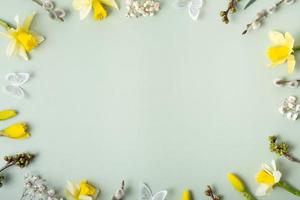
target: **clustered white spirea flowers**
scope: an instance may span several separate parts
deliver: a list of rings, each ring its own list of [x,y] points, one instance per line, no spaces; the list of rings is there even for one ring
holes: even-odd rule
[[[144,17],[148,16],[152,16],[156,14],[159,11],[160,7],[160,3],[156,1],[152,0],[127,0],[126,2],[126,6],[127,10],[126,17],[139,17],[143,16]]]
[[[63,198],[57,197],[55,190],[51,188],[47,185],[45,180],[44,180],[39,176],[31,174],[25,174],[24,179],[24,187],[22,196],[20,200],[64,200]]]
[[[300,104],[297,103],[297,97],[293,96],[288,96],[290,97],[285,98],[280,107],[279,108],[279,112],[283,115],[287,117],[287,119],[292,120],[294,121],[298,119],[300,112]]]

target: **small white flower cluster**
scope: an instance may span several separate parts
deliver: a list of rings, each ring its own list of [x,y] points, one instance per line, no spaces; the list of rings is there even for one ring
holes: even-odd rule
[[[276,79],[275,79],[273,83],[274,83],[274,85],[278,87],[282,87],[287,85],[289,87],[294,89],[299,87],[300,81],[300,80],[287,80],[280,78]]]
[[[47,11],[51,19],[58,19],[62,21],[64,21],[64,17],[66,16],[66,12],[62,9],[60,8],[56,8],[56,7],[53,1],[49,0],[42,0],[41,4],[43,8]]]
[[[152,16],[156,14],[159,11],[160,7],[160,3],[156,1],[152,0],[131,0],[127,0],[126,3],[126,8],[127,10],[126,17],[135,17],[135,18],[143,16],[144,17],[148,16]]]
[[[293,96],[288,96],[290,97],[285,98],[282,104],[279,108],[279,112],[287,117],[287,119],[292,120],[294,121],[298,119],[300,112],[300,104],[297,104],[297,97]]]
[[[246,34],[250,29],[255,30],[259,29],[261,26],[263,22],[263,20],[269,16],[269,14],[273,14],[280,6],[280,5],[284,3],[288,5],[292,4],[296,1],[294,0],[280,0],[280,1],[270,7],[271,8],[261,10],[261,11],[256,14],[256,18],[251,23],[247,24],[247,26],[243,33],[244,34]]]
[[[57,197],[57,196],[54,189],[50,188],[42,178],[36,175],[28,174],[26,174],[24,178],[25,180],[23,192],[22,196],[20,200],[65,200],[62,198]]]

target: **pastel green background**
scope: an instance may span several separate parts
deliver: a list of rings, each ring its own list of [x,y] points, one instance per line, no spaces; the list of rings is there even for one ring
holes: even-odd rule
[[[195,22],[189,18],[187,10],[175,10],[172,1],[162,1],[162,8],[158,15],[151,18],[129,19],[125,17],[125,3],[120,1],[121,11],[112,11],[107,19],[97,22],[93,21],[91,15],[84,21],[80,21],[78,14],[71,8],[71,1],[56,0],[57,5],[69,9],[66,22],[62,23],[50,20],[41,8],[29,0],[9,0],[2,3],[0,8],[1,18],[12,21],[16,13],[23,18],[35,10],[39,13],[33,24],[33,29],[44,35],[47,39],[38,49],[32,52],[32,59],[29,63],[15,57],[10,59],[6,58],[5,51],[8,41],[2,37],[0,41],[0,81],[1,87],[7,84],[3,77],[10,72],[32,72],[32,79],[23,87],[29,95],[23,100],[16,100],[1,91],[1,109],[13,108],[21,113],[14,119],[1,123],[1,127],[20,121],[26,121],[32,126],[32,136],[29,140],[15,141],[0,137],[1,156],[22,151],[37,152],[38,158],[26,171],[13,168],[6,171],[10,181],[0,191],[1,199],[11,200],[19,199],[23,185],[23,174],[28,170],[41,175],[62,192],[67,179],[78,181],[83,178],[90,180],[102,189],[101,199],[109,199],[119,185],[121,180],[125,178],[129,191],[126,199],[138,199],[139,183],[147,182],[155,192],[164,189],[169,190],[168,200],[181,199],[181,193],[187,187],[193,191],[196,200],[206,199],[202,192],[207,184],[212,184],[226,200],[243,198],[228,184],[226,177],[227,172],[237,172],[246,181],[253,192],[257,189],[254,177],[262,162],[268,162],[277,157],[268,151],[267,137],[271,134],[279,134],[294,146],[292,153],[300,157],[300,121],[292,122],[281,116],[277,110],[281,102],[286,96],[299,93],[299,89],[275,88],[272,83],[275,78],[288,75],[286,65],[271,71],[267,67],[268,61],[265,56],[265,50],[270,43],[267,36],[269,30],[290,31],[300,44],[299,12],[300,6],[299,2],[291,6],[286,6],[267,19],[265,26],[256,32],[252,32],[245,36],[241,35],[245,24],[252,20],[258,10],[271,5],[274,1],[260,1],[247,10],[232,17],[229,25],[223,24],[218,15],[220,10],[226,8],[227,0],[206,2],[199,21]],[[281,159],[279,164],[286,180],[300,188],[300,169],[299,165]],[[264,199],[281,200],[292,200],[297,198],[279,189]],[[299,64],[296,73],[288,78],[299,78]]]

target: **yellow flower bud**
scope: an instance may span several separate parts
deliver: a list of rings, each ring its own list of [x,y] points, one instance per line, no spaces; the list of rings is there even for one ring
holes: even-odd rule
[[[182,195],[182,200],[191,200],[192,198],[191,199],[191,194],[189,190],[185,190]]]
[[[30,133],[27,132],[28,127],[27,127],[26,123],[17,123],[8,127],[1,131],[0,132],[0,136],[4,136],[15,139],[25,139],[29,137],[30,137]]]
[[[239,192],[246,192],[246,189],[244,184],[238,176],[232,173],[229,173],[227,176],[228,179],[232,186]]]
[[[12,110],[2,110],[4,111],[0,111],[0,120],[4,120],[12,118],[16,116],[17,115],[16,111]]]

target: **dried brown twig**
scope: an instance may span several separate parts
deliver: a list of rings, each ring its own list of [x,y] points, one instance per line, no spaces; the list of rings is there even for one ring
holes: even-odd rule
[[[223,22],[227,24],[229,23],[229,19],[228,17],[230,13],[235,13],[237,10],[238,2],[241,0],[230,0],[229,2],[226,10],[220,11],[220,15],[222,19]]]
[[[205,195],[209,197],[213,200],[221,200],[221,196],[217,195],[216,195],[214,191],[210,185],[207,185],[207,188],[204,193],[205,193]]]

